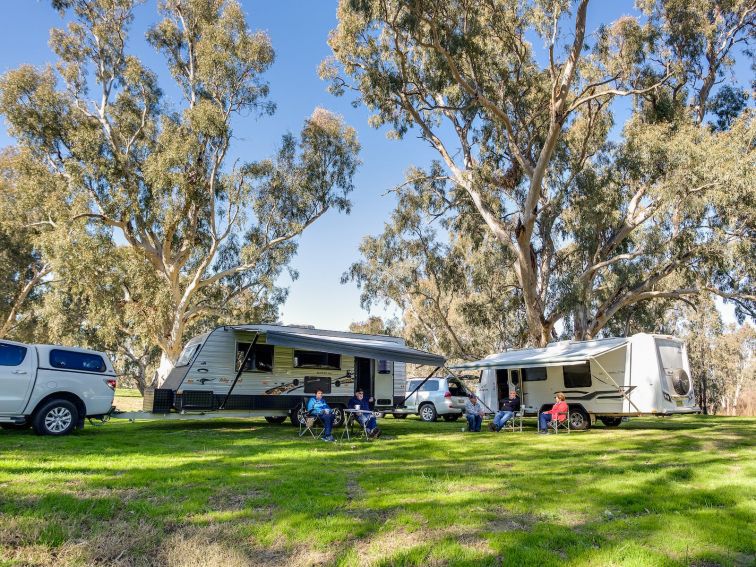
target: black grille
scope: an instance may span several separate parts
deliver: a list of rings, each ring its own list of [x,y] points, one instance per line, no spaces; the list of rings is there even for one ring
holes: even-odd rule
[[[143,404],[143,410],[147,412],[158,413],[169,413],[173,404],[174,394],[173,390],[169,389],[151,388],[147,388],[144,393]]]

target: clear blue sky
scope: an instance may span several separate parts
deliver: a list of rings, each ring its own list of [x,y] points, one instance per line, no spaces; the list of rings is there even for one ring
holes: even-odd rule
[[[395,199],[385,192],[402,181],[405,170],[412,164],[424,165],[437,156],[426,144],[410,135],[403,141],[387,140],[384,131],[371,129],[367,124],[368,112],[364,107],[353,109],[348,97],[335,98],[326,92],[326,85],[317,77],[317,65],[331,53],[326,43],[328,33],[335,25],[336,1],[279,0],[275,2],[256,0],[241,0],[251,28],[263,30],[269,34],[276,53],[276,61],[266,76],[271,88],[271,98],[279,107],[274,116],[261,119],[241,118],[234,123],[236,142],[231,159],[254,160],[271,154],[285,131],[297,132],[315,107],[321,106],[341,114],[358,132],[362,148],[362,165],[356,177],[352,213],[348,216],[330,211],[303,235],[293,266],[301,275],[293,284],[285,277],[281,283],[289,287],[289,297],[282,310],[283,322],[311,324],[321,328],[346,329],[350,322],[365,319],[368,314],[359,307],[359,291],[354,284],[340,285],[340,276],[358,257],[359,242],[364,235],[380,233],[393,208]],[[55,60],[48,46],[49,29],[64,24],[47,0],[5,0],[0,32],[0,73],[26,63],[40,66]],[[158,19],[155,0],[148,0],[137,10],[130,41],[130,50],[160,75],[161,86],[178,107],[179,102],[162,60],[144,41],[144,30]],[[599,23],[612,21],[620,15],[634,13],[632,0],[609,1],[594,1],[589,9],[588,30],[593,32]],[[12,144],[4,125],[0,129],[0,146]]]

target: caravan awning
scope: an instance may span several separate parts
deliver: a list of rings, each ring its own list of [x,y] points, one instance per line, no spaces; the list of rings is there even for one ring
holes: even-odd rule
[[[292,331],[272,330],[263,328],[257,329],[251,326],[234,327],[252,331],[257,330],[265,335],[266,344],[310,350],[323,351],[338,354],[382,360],[413,363],[421,365],[442,366],[445,362],[445,357],[408,347],[398,342],[368,338],[341,337]]]
[[[613,338],[601,340],[580,342],[574,341],[565,341],[549,345],[544,348],[514,350],[492,355],[484,359],[450,367],[457,370],[520,368],[579,364],[623,346],[630,341],[626,338]]]

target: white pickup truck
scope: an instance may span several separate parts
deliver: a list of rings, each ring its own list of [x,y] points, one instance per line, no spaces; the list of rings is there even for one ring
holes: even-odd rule
[[[65,435],[83,426],[85,418],[103,418],[111,410],[116,384],[116,376],[108,356],[104,353],[80,348],[49,345],[32,345],[2,340],[0,344],[0,427],[7,429],[21,428],[31,426],[38,435]]]

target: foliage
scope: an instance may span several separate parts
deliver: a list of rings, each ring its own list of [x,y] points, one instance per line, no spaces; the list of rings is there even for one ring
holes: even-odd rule
[[[390,136],[402,138],[412,131],[433,147],[442,161],[425,172],[411,171],[406,183],[414,185],[415,199],[400,199],[396,214],[382,236],[364,241],[363,259],[350,273],[364,287],[365,299],[385,299],[386,288],[369,284],[381,281],[383,270],[393,270],[377,250],[411,248],[418,234],[405,235],[401,220],[421,210],[423,227],[442,218],[448,221],[450,244],[481,228],[504,249],[497,277],[513,276],[526,325],[526,343],[543,345],[554,337],[559,323],[568,335],[582,340],[653,318],[657,305],[712,292],[737,303],[740,316],[754,316],[753,262],[754,246],[754,124],[752,110],[722,89],[710,98],[733,64],[738,51],[753,39],[756,8],[748,1],[724,2],[640,1],[640,13],[603,24],[592,34],[586,28],[590,2],[487,0],[483,2],[341,0],[338,13],[339,22],[329,41],[335,57],[324,62],[321,70],[336,95],[351,92],[372,112],[371,125],[391,127]],[[630,97],[633,111],[616,143],[610,135],[617,126],[619,97]],[[402,305],[423,299],[418,289],[405,289],[389,299]],[[440,241],[429,241],[426,247],[442,254],[461,254]],[[717,114],[715,129],[703,122],[708,108]],[[406,253],[406,265],[425,261],[419,252],[411,260]],[[464,260],[446,257],[448,265]]]
[[[394,336],[400,333],[399,322],[397,319],[393,318],[384,321],[381,317],[375,316],[370,316],[367,320],[351,323],[348,330],[353,333],[357,333]]]
[[[274,284],[296,251],[298,235],[330,209],[347,212],[359,147],[354,130],[323,108],[314,110],[298,136],[286,134],[274,158],[229,166],[226,159],[232,143],[234,117],[261,117],[274,111],[263,76],[275,57],[267,34],[250,30],[240,5],[232,0],[167,0],[159,5],[162,18],[146,35],[151,46],[163,56],[181,96],[178,108],[170,107],[158,84],[158,76],[126,49],[135,0],[72,0],[53,3],[58,9],[71,11],[75,20],[65,28],[51,31],[51,45],[58,57],[57,66],[37,69],[26,65],[5,74],[0,81],[0,110],[8,122],[10,131],[44,177],[65,188],[65,199],[85,205],[66,221],[69,228],[78,223],[95,242],[63,243],[72,261],[60,275],[63,286],[54,300],[59,306],[75,303],[80,314],[106,345],[129,345],[122,354],[134,364],[150,364],[159,348],[162,376],[179,354],[186,334],[228,318],[273,320],[286,292]]]
[[[537,436],[531,419],[524,433],[461,433],[457,424],[419,422],[416,418],[380,420],[385,436],[373,443],[326,443],[297,438],[292,426],[269,426],[260,420],[128,424],[114,420],[102,427],[89,427],[70,437],[53,440],[19,432],[0,431],[0,563],[4,566],[36,564],[223,565],[549,565],[731,565],[752,563],[756,552],[752,535],[754,482],[753,419],[691,416],[687,417],[634,419],[614,430],[599,426],[583,434]]]

